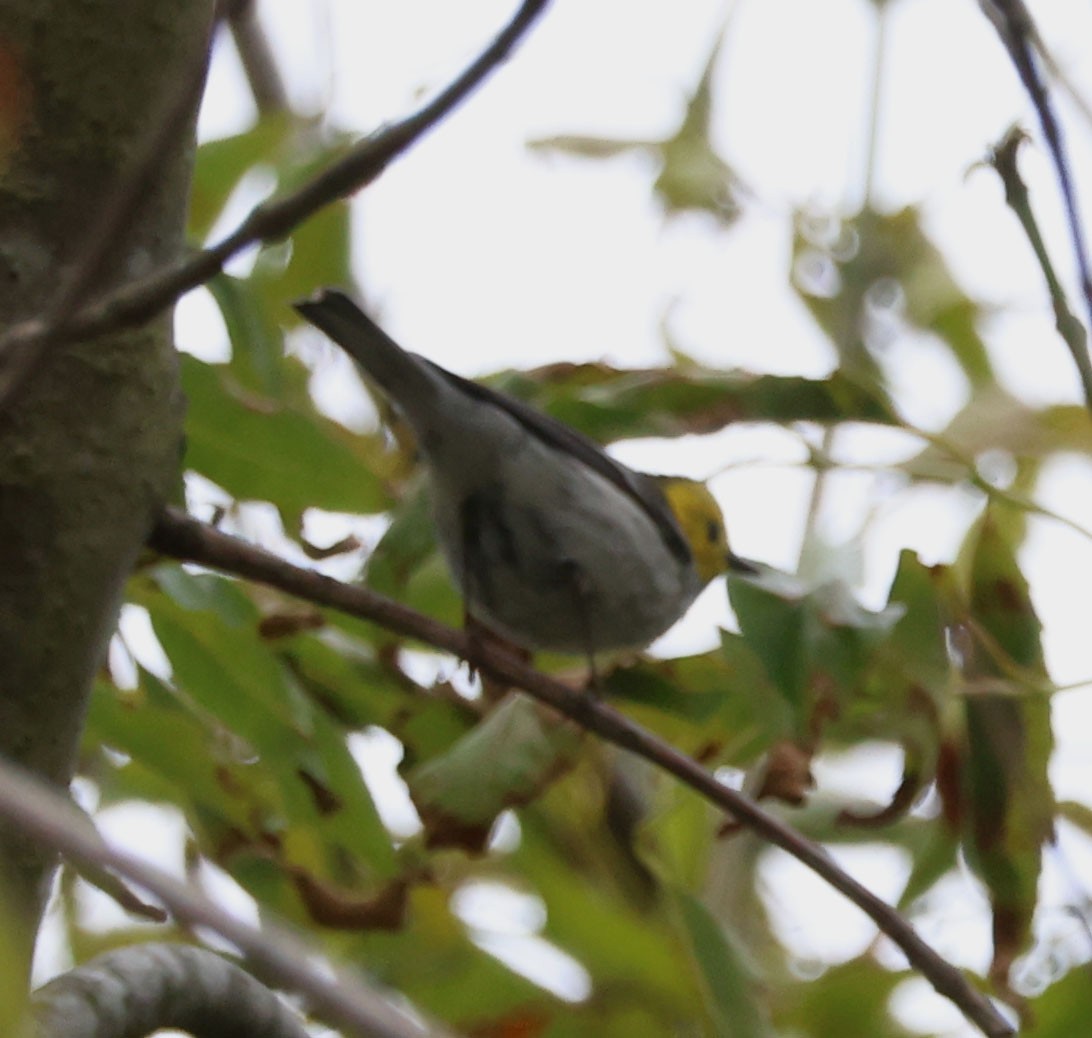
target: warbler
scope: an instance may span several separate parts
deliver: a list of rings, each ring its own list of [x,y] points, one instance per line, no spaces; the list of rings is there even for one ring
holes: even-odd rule
[[[300,314],[345,349],[405,419],[415,435],[431,484],[433,513],[440,546],[471,617],[524,649],[586,654],[645,647],[681,617],[708,581],[728,570],[752,571],[751,565],[730,551],[720,508],[704,484],[683,478],[651,476],[626,468],[580,432],[516,399],[465,379],[400,347],[344,294],[327,288],[294,305]]]

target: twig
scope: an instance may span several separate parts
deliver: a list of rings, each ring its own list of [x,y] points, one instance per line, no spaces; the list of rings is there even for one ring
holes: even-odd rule
[[[1037,33],[1033,41],[1043,63],[1054,81],[1068,96],[1074,108],[1088,126],[1092,126],[1092,106],[1077,86],[1068,70],[1062,67]]]
[[[1041,46],[1038,32],[1030,13],[1022,0],[979,0],[981,9],[994,26],[1005,46],[1036,111],[1057,175],[1065,209],[1087,314],[1092,319],[1092,273],[1078,203],[1066,153],[1061,127],[1054,113],[1048,89],[1041,76],[1036,61],[1036,50]]]
[[[228,8],[228,17],[232,38],[258,111],[262,115],[286,111],[289,106],[288,95],[266,35],[255,10],[255,0],[236,0]]]
[[[10,405],[40,367],[52,347],[72,338],[73,317],[99,283],[127,239],[126,230],[162,169],[164,162],[178,151],[178,135],[193,116],[207,70],[212,23],[202,44],[200,56],[180,62],[175,75],[164,78],[167,85],[162,101],[152,109],[148,122],[148,131],[138,143],[137,153],[111,193],[101,202],[82,237],[78,238],[46,315],[32,322],[26,322],[0,338],[0,412]],[[19,334],[19,329],[33,329],[33,334]]]
[[[963,974],[934,951],[901,914],[847,874],[820,846],[810,841],[739,792],[724,785],[699,764],[610,707],[524,665],[502,651],[359,586],[345,584],[317,572],[300,568],[258,547],[210,527],[177,510],[166,509],[149,540],[152,547],[172,557],[201,564],[277,588],[302,599],[375,622],[390,631],[413,638],[460,657],[499,682],[518,687],[606,739],[661,767],[810,868],[867,914],[939,992],[959,1007],[989,1038],[1005,1038],[1015,1033],[985,996],[971,986]]]
[[[160,869],[123,850],[108,845],[88,819],[57,791],[0,757],[0,816],[67,858],[117,873],[155,895],[177,919],[191,927],[204,926],[224,937],[244,955],[253,974],[272,986],[302,994],[316,1017],[351,1034],[369,1038],[451,1038],[448,1031],[400,1009],[357,976],[332,973],[316,951],[288,933],[265,927],[262,931],[244,923],[194,889]]]
[[[1086,329],[1070,310],[1063,287],[1054,269],[1031,207],[1028,190],[1019,173],[1017,159],[1019,147],[1025,137],[1018,129],[1009,131],[993,150],[989,161],[1000,177],[1004,186],[1006,201],[1017,217],[1031,245],[1046,280],[1055,316],[1055,326],[1069,350],[1077,367],[1087,407],[1092,411],[1092,363],[1088,354]]]
[[[83,308],[58,329],[42,319],[22,322],[0,337],[0,360],[12,350],[34,349],[45,335],[52,343],[90,337],[143,322],[187,292],[213,278],[230,258],[251,245],[279,240],[321,208],[366,186],[473,91],[508,55],[545,8],[549,0],[525,0],[515,15],[484,51],[446,89],[412,115],[359,142],[349,153],[291,192],[255,207],[239,226],[218,243],[107,294]]]

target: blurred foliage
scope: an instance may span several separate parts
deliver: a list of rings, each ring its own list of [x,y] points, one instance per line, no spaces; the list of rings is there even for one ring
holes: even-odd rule
[[[633,154],[651,160],[657,171],[652,190],[665,215],[671,216],[687,212],[706,213],[722,226],[730,226],[740,213],[740,180],[716,149],[713,137],[713,85],[724,34],[723,30],[712,48],[697,86],[686,101],[680,122],[669,137],[653,140],[625,140],[568,135],[540,139],[530,142],[530,146],[543,152],[597,159]]]
[[[847,961],[800,967],[796,952],[770,928],[760,847],[745,833],[721,833],[723,818],[686,788],[572,729],[522,698],[468,699],[455,662],[426,658],[373,625],[300,605],[262,587],[157,561],[132,579],[127,600],[147,613],[167,666],[104,673],[92,700],[84,766],[105,807],[134,798],[178,807],[189,826],[189,860],[215,863],[267,911],[306,929],[330,951],[471,1036],[677,1036],[906,1036],[891,1010],[891,994],[912,974],[869,947]],[[616,660],[604,674],[604,693],[623,710],[711,768],[737,769],[809,835],[831,845],[887,844],[907,855],[910,866],[901,904],[912,915],[928,912],[925,896],[964,859],[988,892],[993,916],[994,962],[981,981],[1015,1002],[1009,967],[1029,947],[1043,847],[1053,829],[1049,692],[1038,619],[1018,558],[1039,472],[1062,452],[1092,452],[1085,411],[1025,404],[1000,387],[980,332],[982,309],[960,287],[911,208],[892,214],[867,209],[853,217],[801,212],[794,217],[793,288],[836,351],[834,370],[814,379],[711,369],[687,360],[640,372],[588,364],[499,373],[490,381],[602,440],[712,433],[730,424],[779,423],[791,428],[894,427],[919,435],[903,418],[885,360],[902,336],[926,335],[945,350],[968,391],[960,413],[892,472],[904,489],[922,482],[953,488],[977,502],[957,558],[932,566],[905,550],[884,603],[866,609],[846,577],[731,577],[726,591],[739,626],[714,650],[688,658]],[[230,338],[231,358],[222,364],[182,358],[189,413],[186,470],[216,487],[229,525],[268,534],[275,513],[281,550],[295,558],[316,554],[301,533],[308,510],[388,518],[378,545],[321,563],[453,624],[462,610],[433,545],[426,499],[405,458],[392,465],[382,434],[354,434],[324,415],[310,394],[310,367],[284,341],[296,322],[285,304],[322,283],[350,284],[348,210],[338,204],[261,254],[248,278],[221,276],[209,286]],[[656,157],[655,191],[667,213],[703,209],[727,229],[740,207],[737,181],[711,142],[710,91],[719,40],[674,133],[655,143],[559,138],[537,144],[599,158],[635,149]],[[257,179],[290,186],[343,148],[284,117],[200,148],[191,220],[198,241],[219,225],[233,196]],[[811,761],[878,741],[902,748],[904,777],[896,791],[866,788],[841,804],[812,788]],[[1087,982],[1059,949],[1059,980],[1027,1003],[1043,1036],[1078,1034],[1090,1011]],[[531,937],[549,942],[578,963],[568,998],[550,993],[505,964],[504,952]],[[541,917],[497,925],[459,915],[459,893],[483,887],[527,896]],[[381,731],[402,756],[398,774],[383,784],[365,781],[361,766]],[[1015,475],[1007,485],[982,476],[982,456],[1000,449],[1015,459]],[[66,920],[76,948],[101,946],[68,898]],[[386,803],[413,801],[421,824],[392,820]],[[1066,815],[1091,832],[1087,805],[1067,804]],[[815,454],[819,472],[839,463]]]

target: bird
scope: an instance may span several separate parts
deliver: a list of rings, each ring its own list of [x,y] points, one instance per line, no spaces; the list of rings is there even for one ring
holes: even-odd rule
[[[681,477],[647,475],[621,464],[584,434],[516,398],[464,378],[402,348],[345,293],[328,287],[293,305],[303,317],[345,350],[412,429],[431,486],[432,512],[440,548],[472,622],[480,624],[522,650],[584,655],[594,664],[595,654],[644,648],[679,620],[709,581],[729,571],[752,573],[755,566],[730,550],[721,509],[704,483]]]

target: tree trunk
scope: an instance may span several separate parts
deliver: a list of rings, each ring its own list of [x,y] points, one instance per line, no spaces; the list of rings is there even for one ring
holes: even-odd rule
[[[123,588],[157,508],[178,476],[182,407],[168,313],[139,328],[52,349],[19,395],[0,414],[0,753],[62,787],[73,775],[90,690],[114,629]],[[111,202],[169,96],[198,72],[211,20],[213,0],[7,0],[0,7],[0,326],[49,313],[59,287],[88,253],[88,226]],[[95,294],[172,260],[182,244],[194,122],[190,112],[158,162],[156,177],[124,221],[108,270],[95,280]],[[19,960],[26,970],[49,884],[53,858],[13,832],[0,830],[0,873],[4,878],[2,901],[20,924]]]

